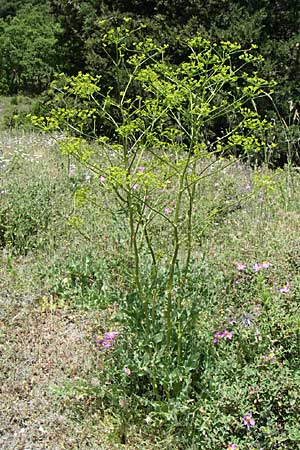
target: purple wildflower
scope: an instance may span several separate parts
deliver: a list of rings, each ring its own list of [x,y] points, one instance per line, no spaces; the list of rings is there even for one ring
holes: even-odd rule
[[[111,347],[113,342],[111,341],[107,340],[103,339],[105,340],[100,340],[99,342],[102,346],[104,348],[109,348]]]
[[[116,331],[111,331],[113,332],[108,332],[104,334],[104,339],[107,340],[113,340],[117,337],[119,333]]]
[[[280,292],[283,293],[289,293],[290,289],[290,284],[288,281],[284,287],[279,289]]]
[[[104,186],[105,184],[105,178],[102,174],[99,178],[100,183]]]
[[[269,268],[270,264],[270,262],[268,261],[264,261],[261,265],[261,267],[266,269]]]
[[[219,331],[215,333],[214,336],[213,342],[216,343],[218,343],[221,338],[222,340],[223,336],[223,331]]]
[[[132,185],[132,189],[135,190],[139,189],[138,188],[138,184],[136,183],[135,183]]]
[[[255,424],[255,421],[252,416],[252,414],[248,413],[244,415],[243,420],[243,424],[246,426],[248,431],[249,431],[251,426],[252,428]]]
[[[138,171],[143,173],[145,171],[145,167],[144,166],[140,166],[139,168],[138,166]]]
[[[226,450],[238,450],[238,448],[236,444],[233,443],[229,444],[229,445]]]
[[[229,331],[225,329],[223,332],[223,338],[230,340],[232,340],[232,332]]]
[[[231,332],[226,329],[222,330],[224,331],[219,331],[215,333],[213,341],[213,343],[217,344],[221,339],[226,339],[231,340],[232,338],[232,332]]]
[[[262,264],[260,263],[255,263],[252,267],[255,272],[257,272],[262,269]]]
[[[102,339],[96,339],[97,343],[101,345],[103,349],[105,349],[110,348],[113,344],[115,339],[118,335],[119,333],[116,331],[111,331],[113,332],[108,332],[104,334],[104,338]]]
[[[166,207],[165,209],[164,207],[164,213],[165,215],[169,215],[171,211],[170,208]]]
[[[238,271],[242,271],[246,269],[246,265],[241,263],[237,263],[236,267]]]

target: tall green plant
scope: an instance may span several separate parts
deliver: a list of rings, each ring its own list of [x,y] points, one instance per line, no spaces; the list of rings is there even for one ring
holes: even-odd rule
[[[254,47],[245,51],[237,44],[223,41],[218,46],[198,36],[185,42],[189,52],[189,59],[176,67],[165,61],[166,46],[157,46],[150,38],[129,48],[126,43],[131,32],[128,28],[128,18],[123,25],[103,35],[101,44],[119,71],[126,74],[126,83],[102,93],[100,78],[81,73],[72,77],[60,76],[51,86],[54,97],[53,108],[47,117],[32,117],[37,125],[48,131],[62,129],[67,137],[59,143],[62,153],[77,159],[98,177],[102,194],[116,199],[128,224],[128,245],[132,258],[132,273],[135,291],[126,304],[128,336],[138,335],[138,355],[131,358],[142,361],[136,373],[147,375],[150,390],[156,399],[169,399],[190,391],[192,384],[192,374],[199,369],[199,346],[195,298],[190,301],[189,273],[192,257],[192,247],[195,230],[195,197],[201,195],[201,180],[231,164],[233,160],[224,158],[238,147],[246,155],[258,153],[264,145],[260,138],[262,130],[269,126],[252,107],[252,102],[268,88],[268,84],[255,73],[247,74],[245,67],[260,58],[253,54]],[[217,138],[207,134],[208,124],[226,117],[227,126],[223,134]],[[108,125],[113,132],[99,136],[95,134],[97,120]],[[164,228],[164,243],[157,241],[157,227]],[[203,231],[212,217],[208,217],[203,224]],[[91,143],[91,138],[96,139],[98,147]],[[118,362],[125,360],[118,356]]]

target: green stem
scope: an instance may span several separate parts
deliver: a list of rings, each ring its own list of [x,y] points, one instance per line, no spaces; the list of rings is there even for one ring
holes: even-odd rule
[[[192,242],[192,230],[193,208],[196,188],[196,183],[193,183],[191,187],[188,184],[187,193],[188,191],[189,201],[188,213],[187,234],[187,251],[183,277],[182,284],[183,288],[186,282],[191,258]],[[194,161],[193,165],[192,176],[195,174],[196,164]]]

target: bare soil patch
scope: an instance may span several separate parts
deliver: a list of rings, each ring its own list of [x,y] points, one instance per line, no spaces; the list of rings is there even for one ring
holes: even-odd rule
[[[0,389],[1,400],[0,417],[0,447],[5,450],[18,449],[22,450],[49,449],[108,449],[101,441],[104,430],[91,431],[91,417],[82,417],[79,422],[70,417],[63,401],[54,394],[52,388],[87,374],[95,365],[97,351],[90,336],[94,321],[95,313],[88,313],[58,310],[54,312],[43,312],[38,305],[10,301],[9,293],[4,292],[1,299],[1,342],[0,346],[1,358]]]

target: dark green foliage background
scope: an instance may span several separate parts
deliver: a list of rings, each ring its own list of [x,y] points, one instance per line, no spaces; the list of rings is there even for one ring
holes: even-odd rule
[[[148,28],[137,31],[135,38],[138,42],[149,36],[153,37],[158,44],[169,43],[169,56],[174,63],[180,63],[186,56],[182,44],[185,39],[198,33],[213,41],[227,40],[239,42],[245,49],[253,43],[258,44],[258,51],[265,59],[257,69],[260,76],[269,80],[274,79],[277,83],[273,98],[276,108],[268,98],[261,100],[257,106],[262,114],[275,119],[274,139],[281,145],[273,160],[274,164],[281,165],[289,159],[298,163],[298,130],[294,128],[291,137],[282,132],[283,120],[288,127],[298,125],[298,112],[300,93],[300,75],[299,66],[300,44],[300,10],[297,2],[289,0],[209,0],[205,1],[183,0],[124,1],[116,0],[71,0],[47,0],[43,2],[11,0],[2,2],[0,8],[1,30],[2,40],[6,37],[11,40],[11,46],[14,47],[14,38],[8,25],[12,23],[12,17],[27,14],[32,16],[32,8],[24,9],[28,5],[36,5],[43,16],[45,29],[53,28],[53,35],[48,34],[45,39],[44,61],[41,61],[40,50],[34,43],[34,35],[27,32],[25,22],[20,27],[24,26],[24,45],[32,49],[22,69],[24,74],[21,82],[11,77],[15,70],[12,52],[7,45],[0,47],[0,91],[10,94],[22,91],[30,94],[42,92],[55,72],[64,72],[68,74],[76,74],[80,71],[101,75],[104,91],[116,77],[115,69],[101,47],[100,39],[109,26],[117,26],[125,15],[133,18],[131,27],[138,28],[141,23],[146,23]],[[39,62],[39,72],[44,71],[37,76],[32,69],[32,61]],[[100,24],[103,19],[108,20],[106,25]]]

